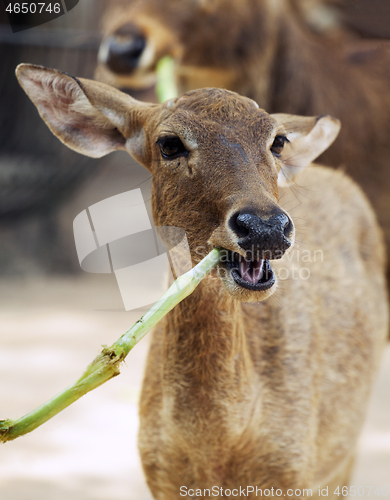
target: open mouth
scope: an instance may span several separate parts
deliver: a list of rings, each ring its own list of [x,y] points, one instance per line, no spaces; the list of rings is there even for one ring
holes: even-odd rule
[[[264,291],[272,287],[275,282],[275,275],[269,261],[265,259],[258,259],[250,260],[241,256],[237,252],[227,251],[228,258],[227,258],[226,263],[236,283],[240,286],[247,289],[255,291]]]

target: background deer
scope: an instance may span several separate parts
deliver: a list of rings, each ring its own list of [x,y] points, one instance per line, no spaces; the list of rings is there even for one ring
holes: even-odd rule
[[[52,132],[71,149],[96,158],[118,149],[126,150],[152,172],[152,205],[156,225],[180,227],[186,231],[194,263],[215,246],[225,250],[217,273],[204,279],[194,293],[168,314],[154,331],[141,400],[139,447],[148,484],[156,500],[181,498],[182,488],[201,489],[202,497],[209,498],[203,490],[217,485],[225,490],[251,486],[293,491],[292,498],[300,498],[304,489],[328,488],[331,499],[336,486],[347,484],[372,382],[387,331],[387,300],[384,275],[385,262],[383,242],[371,207],[358,187],[341,172],[309,164],[331,144],[339,130],[339,122],[328,116],[316,118],[266,114],[253,100],[222,89],[201,89],[160,105],[142,103],[106,85],[32,65],[20,65],[16,75]],[[306,193],[299,203],[290,187],[276,186],[282,165],[298,180]],[[309,260],[292,248],[295,240],[309,254]],[[246,490],[250,499],[255,493]]]
[[[307,22],[308,4],[317,8],[322,2],[305,2],[293,0],[143,0],[139,2],[124,2],[116,15],[112,6],[107,10],[106,37],[101,46],[97,78],[118,87],[143,87],[153,84],[156,63],[163,54],[170,54],[175,58],[177,65],[176,74],[180,92],[207,86],[223,87],[254,99],[260,106],[271,112],[284,112],[305,115],[331,114],[338,117],[343,125],[339,138],[321,159],[325,164],[337,167],[342,166],[364,189],[376,210],[389,250],[390,246],[390,83],[390,42],[363,41],[339,25],[331,37],[328,30],[316,32]]]

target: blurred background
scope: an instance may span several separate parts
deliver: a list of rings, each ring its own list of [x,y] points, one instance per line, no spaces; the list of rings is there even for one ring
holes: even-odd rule
[[[77,6],[65,15],[46,24],[13,34],[3,10],[0,15],[0,108],[0,418],[17,418],[44,402],[78,377],[104,344],[112,343],[143,314],[143,310],[125,312],[114,274],[88,274],[81,271],[74,245],[73,220],[85,208],[108,197],[139,187],[150,211],[150,175],[126,154],[119,152],[99,160],[85,158],[71,151],[54,138],[16,81],[14,70],[18,63],[28,62],[57,68],[80,77],[93,78],[101,39],[100,26],[105,10],[121,0],[80,0]],[[148,342],[146,337],[129,356],[120,376],[86,396],[33,433],[0,447],[0,500],[101,500],[146,500],[151,498],[144,480],[136,444],[138,420],[137,408]],[[360,444],[356,470],[351,484],[390,487],[390,351],[387,347]],[[356,0],[352,9],[351,2],[329,1],[344,22],[363,37],[390,37],[390,14],[387,0],[375,0],[375,10],[370,0]],[[133,96],[146,100],[156,100],[152,88],[143,93],[134,91]],[[301,0],[310,5],[318,0]]]

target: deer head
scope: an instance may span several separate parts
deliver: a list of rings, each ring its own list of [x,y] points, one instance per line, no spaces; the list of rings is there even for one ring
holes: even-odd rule
[[[178,64],[177,69],[178,82],[181,91],[202,87],[206,85],[233,89],[237,88],[237,79],[245,78],[255,63],[258,74],[270,72],[277,41],[278,25],[276,18],[286,9],[286,0],[260,0],[255,3],[245,0],[238,2],[234,0],[143,0],[139,2],[128,2],[121,8],[115,9],[111,3],[106,10],[104,31],[106,35],[100,47],[99,60],[96,76],[100,80],[120,88],[144,88],[153,84],[155,80],[155,70],[158,60],[165,55],[171,55]]]
[[[149,0],[119,2],[108,2],[103,23],[104,38],[100,48],[96,78],[115,87],[136,89],[150,87],[155,81],[155,70],[158,60],[165,55],[171,55],[176,62],[176,76],[180,92],[208,86],[226,88],[254,98],[264,106],[269,102],[271,87],[270,79],[277,71],[278,65],[282,64],[280,50],[283,43],[291,37],[286,27],[296,23],[305,31],[321,31],[330,25],[337,24],[334,12],[329,7],[328,0]],[[256,90],[252,88],[256,81]]]
[[[247,301],[258,301],[267,298],[275,289],[277,280],[270,261],[281,258],[294,243],[294,223],[278,201],[278,182],[285,185],[329,146],[338,134],[340,123],[331,117],[307,118],[288,115],[269,115],[250,99],[225,90],[211,88],[192,91],[180,97],[159,105],[142,103],[119,91],[104,84],[84,79],[79,79],[52,69],[23,64],[17,68],[17,76],[20,83],[53,133],[71,149],[91,157],[100,157],[116,150],[126,150],[152,173],[152,205],[156,226],[176,226],[186,231],[193,261],[197,261],[215,246],[226,250],[219,266],[219,275],[227,291],[236,299]]]

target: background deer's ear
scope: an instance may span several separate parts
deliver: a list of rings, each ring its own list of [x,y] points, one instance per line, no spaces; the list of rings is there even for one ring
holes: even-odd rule
[[[273,114],[272,116],[285,130],[286,136],[289,141],[285,145],[281,156],[283,163],[278,179],[279,186],[288,186],[293,182],[297,174],[316,159],[319,156],[331,145],[336,138],[340,130],[341,125],[339,120],[330,116],[310,117],[305,117],[283,114]]]
[[[39,113],[50,129],[62,142],[70,148],[80,153],[91,157],[98,158],[116,150],[127,150],[140,161],[144,163],[145,148],[143,138],[143,125],[146,118],[146,111],[154,105],[144,104],[117,90],[107,85],[89,80],[76,78],[56,70],[28,64],[22,64],[17,67],[16,73],[19,83],[38,109]]]

